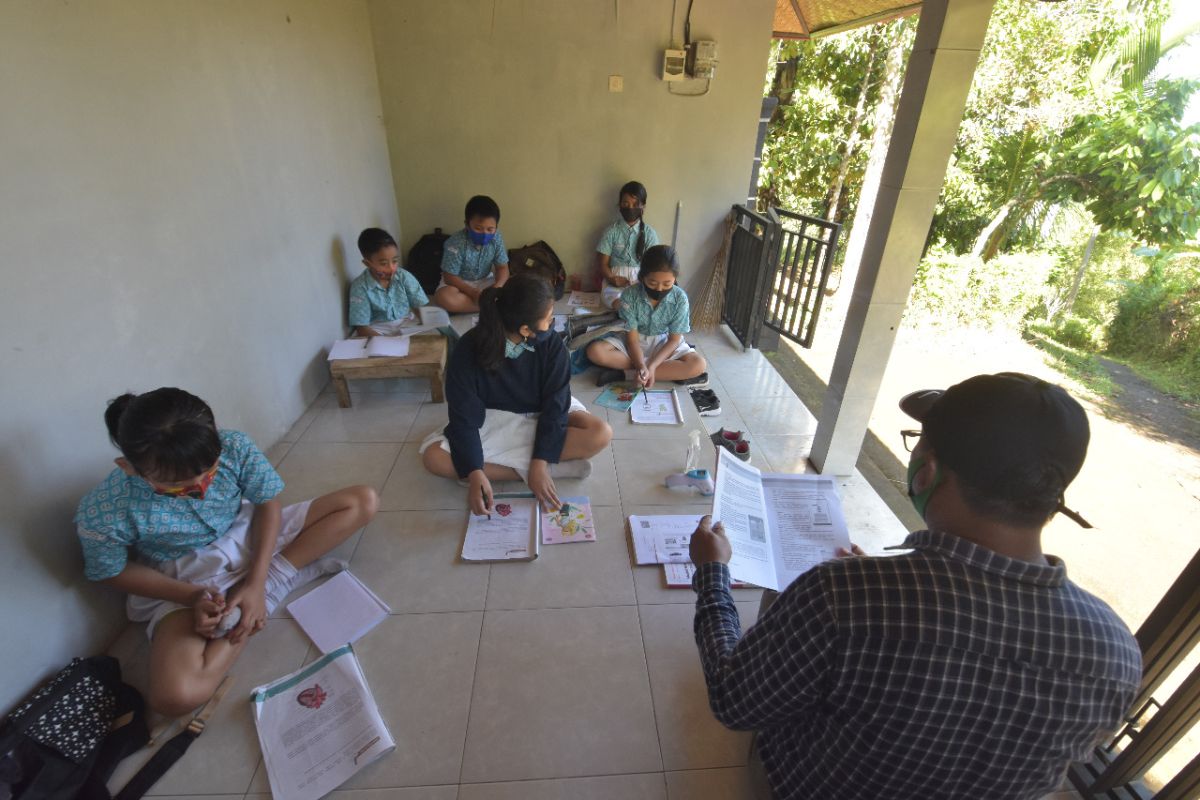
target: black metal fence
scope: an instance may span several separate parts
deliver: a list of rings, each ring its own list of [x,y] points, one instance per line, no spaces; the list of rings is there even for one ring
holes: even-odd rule
[[[726,299],[723,319],[744,346],[769,350],[775,348],[780,334],[805,347],[811,347],[841,228],[839,224],[774,208],[762,215],[742,205],[734,205],[735,227],[731,241],[727,267]]]

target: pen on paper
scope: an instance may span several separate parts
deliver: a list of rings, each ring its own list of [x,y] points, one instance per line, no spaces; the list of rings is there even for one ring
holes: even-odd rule
[[[481,486],[481,496],[483,501],[485,512],[489,521],[492,519],[491,514],[486,512],[487,509],[490,504],[490,500],[487,493],[486,489]]]
[[[353,762],[356,766],[359,758],[373,747],[380,739],[379,735],[372,739],[355,754]]]

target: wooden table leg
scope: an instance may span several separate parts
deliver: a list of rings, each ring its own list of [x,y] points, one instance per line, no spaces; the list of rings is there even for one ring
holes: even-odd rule
[[[444,376],[442,368],[437,367],[430,379],[430,389],[432,402],[437,403],[444,403]]]
[[[344,408],[350,408],[352,403],[346,378],[342,375],[334,375],[332,378],[338,398],[339,407]]]

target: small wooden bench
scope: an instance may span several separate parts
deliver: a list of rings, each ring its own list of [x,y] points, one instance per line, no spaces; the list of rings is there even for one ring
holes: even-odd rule
[[[429,377],[432,401],[436,403],[444,402],[444,370],[447,357],[447,340],[445,336],[436,334],[412,336],[408,355],[404,357],[379,357],[335,360],[329,362],[331,374],[341,408],[351,408],[351,399],[348,386],[348,380],[413,377]]]

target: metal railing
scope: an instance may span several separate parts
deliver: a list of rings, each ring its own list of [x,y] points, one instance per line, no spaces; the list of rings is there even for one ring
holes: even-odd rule
[[[726,299],[723,319],[746,348],[775,349],[780,334],[805,347],[811,347],[841,228],[839,224],[774,208],[761,215],[743,205],[734,205],[734,226],[727,266]]]

